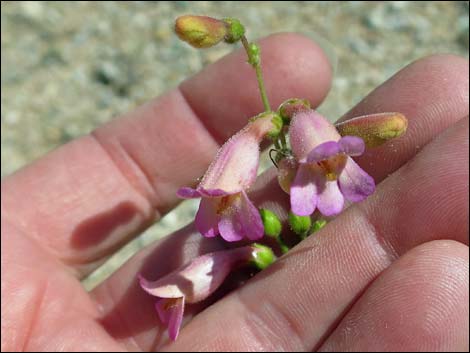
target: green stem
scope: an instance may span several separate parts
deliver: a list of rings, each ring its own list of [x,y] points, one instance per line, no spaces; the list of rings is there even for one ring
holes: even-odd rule
[[[262,101],[264,106],[265,111],[267,112],[271,111],[270,104],[267,95],[262,75],[261,66],[257,65],[255,68],[256,75],[258,83]]]
[[[252,65],[255,70],[259,88],[260,93],[264,108],[266,112],[270,112],[271,110],[264,83],[261,69],[261,65],[259,56],[254,58],[253,52],[247,39],[245,36],[241,36],[241,41],[243,45],[248,56],[248,62]]]
[[[287,149],[287,143],[284,131],[281,131],[280,136],[279,134],[279,138],[283,147],[286,149]]]

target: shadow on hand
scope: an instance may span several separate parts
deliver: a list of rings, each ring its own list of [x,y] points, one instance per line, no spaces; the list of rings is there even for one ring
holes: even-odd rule
[[[74,248],[80,249],[89,248],[97,245],[109,237],[118,227],[127,225],[133,220],[136,215],[141,215],[141,213],[134,204],[128,201],[117,204],[116,206],[105,212],[100,213],[84,221],[77,226],[73,232],[71,238],[71,243]]]

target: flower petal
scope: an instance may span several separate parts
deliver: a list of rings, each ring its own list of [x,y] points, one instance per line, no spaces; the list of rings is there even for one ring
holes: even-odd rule
[[[165,298],[162,298],[157,300],[155,304],[155,308],[158,314],[160,320],[164,325],[168,325],[170,318],[171,314],[169,310],[165,309],[169,302],[169,299]]]
[[[170,339],[174,340],[175,341],[179,333],[179,332],[182,322],[184,311],[185,298],[183,297],[176,300],[176,306],[170,309],[171,310],[171,314],[170,319],[168,325],[168,331]]]
[[[293,213],[300,216],[307,216],[313,213],[317,204],[317,186],[315,182],[316,178],[315,173],[309,165],[304,164],[300,164],[297,174],[291,186],[290,193],[291,208]]]
[[[325,183],[323,184],[320,192],[319,192],[317,209],[325,216],[333,216],[338,214],[342,211],[344,204],[344,198],[339,188],[336,180],[327,182],[325,178]]]
[[[363,154],[365,149],[365,144],[363,139],[359,137],[353,136],[343,136],[338,142],[342,152],[350,156],[358,156]]]
[[[209,167],[198,188],[206,190],[222,190],[228,194],[233,194],[247,188],[253,184],[256,178],[259,162],[259,155],[260,153],[258,135],[248,126],[229,139],[219,150],[215,158]]]
[[[258,210],[249,199],[244,191],[236,195],[232,195],[229,200],[227,205],[221,213],[221,217],[218,225],[221,237],[230,242],[242,240],[244,238],[255,240],[260,239],[264,234],[264,227]]]
[[[332,141],[328,141],[321,144],[316,147],[308,154],[307,159],[307,163],[314,163],[326,160],[336,155],[341,152],[341,148],[338,142]]]
[[[202,198],[195,218],[195,222],[196,228],[203,236],[208,237],[214,237],[219,233],[218,228],[219,215],[217,213],[217,209],[218,205],[221,200],[220,198]]]
[[[238,212],[237,216],[242,226],[243,234],[245,238],[252,240],[258,240],[262,238],[264,234],[264,226],[262,221],[261,216],[258,210],[248,197],[244,191],[242,191],[241,196],[241,206]]]
[[[201,197],[201,196],[200,192],[196,189],[195,189],[188,187],[181,187],[177,192],[177,196],[184,199],[197,198]]]
[[[230,195],[230,193],[220,189],[206,189],[201,187],[197,189],[200,192],[201,196],[210,197],[220,197]]]
[[[155,281],[148,281],[140,275],[139,278],[141,287],[148,293],[159,298],[169,298],[174,299],[184,297],[187,303],[196,303],[205,299],[219,287],[231,270],[240,264],[248,261],[252,259],[254,249],[250,246],[246,246],[239,248],[219,251],[203,255],[196,258],[184,266]]]
[[[185,297],[180,298],[173,299],[161,299],[156,302],[155,307],[160,319],[162,323],[168,326],[168,333],[170,338],[175,341],[179,333],[184,313]]]
[[[226,211],[228,212],[223,212],[219,221],[218,226],[221,237],[225,240],[229,242],[234,242],[242,240],[243,238],[242,225],[238,222],[238,218],[235,212],[231,211]]]
[[[338,178],[339,186],[346,199],[353,202],[358,202],[363,200],[374,192],[375,188],[375,183],[373,178],[364,171],[356,164],[352,158],[347,158],[345,166]]]
[[[307,156],[314,148],[323,143],[329,141],[338,141],[341,137],[334,126],[322,116],[313,110],[307,110],[295,114],[291,122],[289,130],[289,134],[292,150],[297,160],[304,162]]]
[[[174,280],[168,281],[164,281],[169,275],[160,280],[154,281],[149,281],[142,276],[143,275],[138,275],[140,285],[145,291],[151,295],[162,298],[177,298],[181,297],[185,295],[185,291],[184,282]]]

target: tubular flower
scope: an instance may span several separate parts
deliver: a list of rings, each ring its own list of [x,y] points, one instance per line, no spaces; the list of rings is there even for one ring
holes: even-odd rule
[[[185,303],[197,303],[207,298],[218,289],[230,272],[241,265],[247,264],[254,261],[266,251],[253,245],[240,248],[215,252],[198,257],[188,264],[156,281],[149,281],[139,275],[140,286],[148,293],[158,298],[155,304],[156,310],[162,323],[168,326],[169,337],[173,340],[177,338],[182,322],[184,311]]]
[[[265,136],[274,134],[282,128],[282,122],[280,117],[274,113],[264,113],[250,121],[248,125],[231,138],[222,146],[196,189],[185,187],[178,190],[177,195],[182,198],[202,198],[195,220],[196,227],[200,233],[206,237],[213,237],[219,234],[227,241],[232,242],[247,238],[251,240],[259,240],[264,234],[263,224],[259,212],[247,196],[246,192],[256,179],[259,162],[260,149],[259,145]]]
[[[289,132],[292,150],[299,164],[297,172],[290,189],[291,208],[294,214],[301,216],[306,216],[312,214],[316,208],[325,216],[332,216],[342,212],[345,198],[352,202],[358,202],[363,200],[375,190],[374,180],[356,164],[350,156],[360,156],[364,151],[365,145],[361,138],[353,136],[347,136],[341,137],[333,125],[318,113],[312,110],[296,113],[292,120]]]

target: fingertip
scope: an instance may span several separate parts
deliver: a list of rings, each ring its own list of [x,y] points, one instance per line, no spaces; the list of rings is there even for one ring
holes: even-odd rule
[[[266,54],[264,61],[266,72],[270,73],[272,77],[267,77],[272,94],[273,108],[277,108],[283,101],[289,98],[304,98],[309,100],[314,107],[318,106],[326,96],[331,86],[333,72],[331,64],[324,50],[314,41],[305,35],[293,33],[277,33],[266,38],[260,42]]]
[[[188,102],[210,131],[216,131],[217,138],[220,143],[245,124],[248,118],[257,114],[264,110],[260,96],[254,70],[248,63],[245,52],[239,48],[181,84],[180,88]],[[267,37],[259,41],[261,49],[261,64],[267,92],[272,109],[276,109],[284,100],[295,97],[308,99],[316,107],[327,94],[331,85],[332,69],[327,56],[320,46],[306,36],[292,33],[279,33]]]

